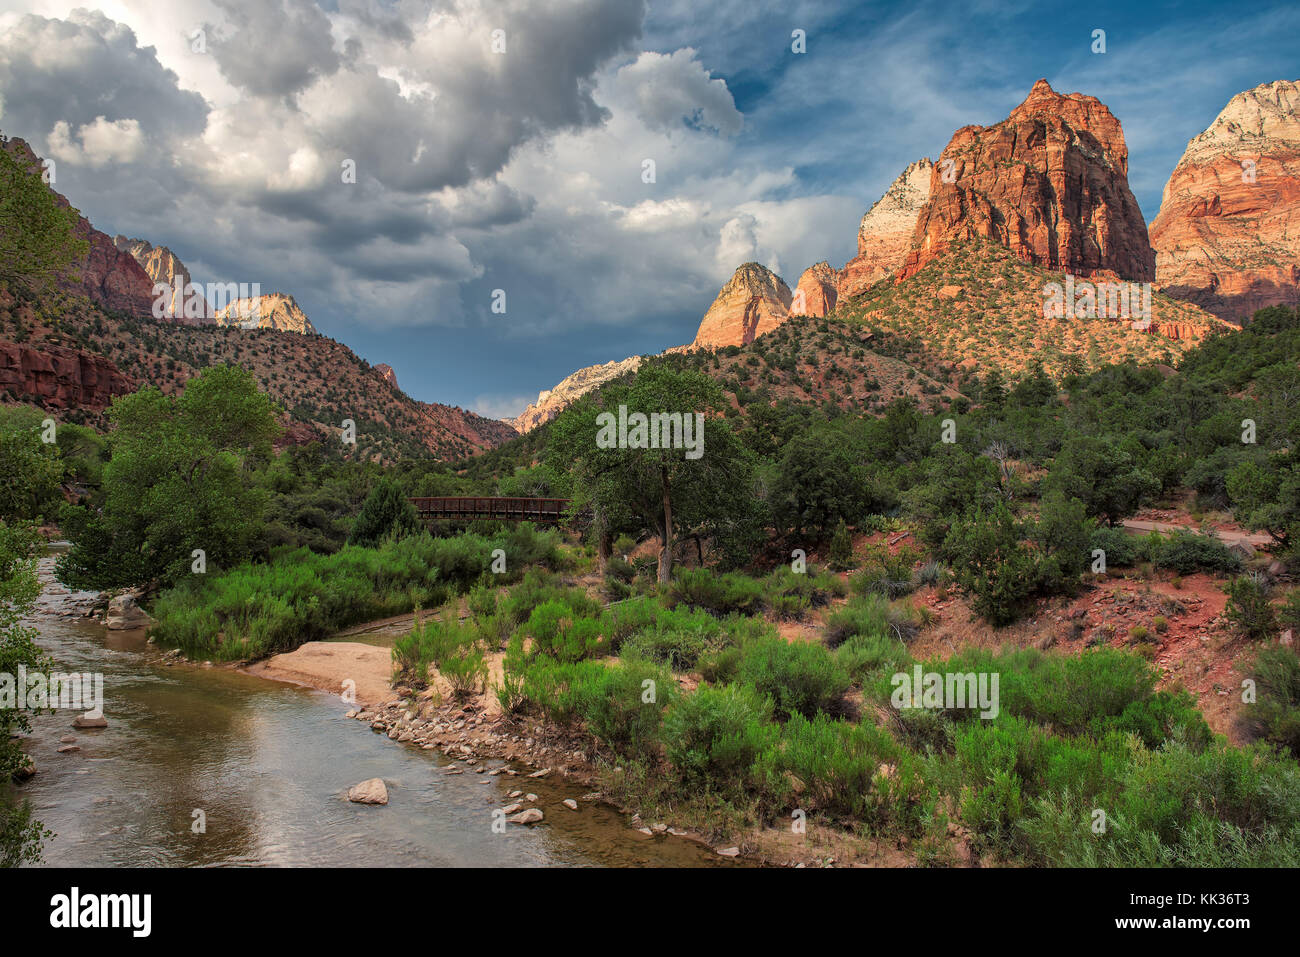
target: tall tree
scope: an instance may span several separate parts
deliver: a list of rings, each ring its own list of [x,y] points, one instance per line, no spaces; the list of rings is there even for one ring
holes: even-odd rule
[[[0,143],[0,280],[36,291],[46,287],[87,254],[88,244],[75,236],[76,210],[59,204],[54,193],[42,178],[40,171],[30,166],[7,148],[7,143]]]
[[[115,428],[111,434],[111,458],[103,470],[104,507],[99,515],[80,507],[64,510],[64,527],[74,546],[60,561],[59,577],[68,584],[98,588],[153,582],[170,585],[192,570],[195,550],[202,550],[204,566],[228,567],[247,558],[264,521],[265,492],[253,482],[253,465],[269,457],[272,439],[278,432],[274,404],[258,387],[250,372],[237,367],[215,366],[189,382],[180,398],[167,396],[152,386],[115,400],[109,414]]]
[[[717,383],[701,373],[684,368],[670,359],[643,364],[630,385],[619,384],[601,389],[598,396],[569,407],[552,424],[548,461],[557,470],[569,470],[573,478],[575,509],[591,505],[611,533],[633,524],[652,530],[661,541],[657,576],[662,583],[670,580],[674,542],[685,535],[709,536],[729,546],[751,538],[759,522],[754,487],[754,462],[719,414],[725,401]],[[685,428],[674,433],[664,427],[667,421],[680,421]],[[675,435],[684,441],[663,441]]]

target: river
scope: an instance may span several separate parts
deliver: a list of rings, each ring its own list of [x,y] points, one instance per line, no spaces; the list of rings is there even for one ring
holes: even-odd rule
[[[39,772],[17,790],[32,802],[36,817],[55,834],[44,845],[44,863],[67,866],[209,866],[232,865],[368,866],[724,866],[731,863],[704,846],[672,836],[645,837],[613,808],[583,801],[575,813],[560,802],[583,795],[559,781],[442,773],[446,758],[388,740],[344,715],[347,707],[335,696],[270,681],[225,668],[168,662],[141,631],[111,632],[94,620],[61,617],[69,602],[85,596],[67,596],[52,580],[53,556],[40,561],[45,590],[31,623],[39,630],[38,642],[62,671],[103,673],[107,729],[73,730],[74,713],[63,711],[38,715],[24,744]],[[515,788],[535,793],[546,818],[541,825],[493,830],[492,811],[509,803],[505,793]],[[352,804],[342,797],[350,785],[377,776],[387,782],[390,803],[382,808]],[[79,750],[59,754],[60,737],[74,734]],[[196,811],[202,811],[206,829],[195,833]]]

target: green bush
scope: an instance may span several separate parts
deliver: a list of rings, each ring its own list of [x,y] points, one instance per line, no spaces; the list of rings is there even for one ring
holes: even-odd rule
[[[755,761],[777,738],[779,731],[771,722],[772,702],[751,688],[733,684],[720,687],[702,685],[695,693],[683,697],[668,710],[664,721],[663,734],[668,760],[685,781],[721,789],[742,788],[749,778]]]
[[[677,685],[669,672],[648,662],[634,660],[606,667],[602,676],[585,687],[586,695],[581,704],[581,713],[590,732],[604,744],[624,755],[643,758],[650,749],[658,745],[664,712],[678,697]]]
[[[1241,561],[1216,537],[1179,530],[1175,532],[1164,541],[1153,560],[1159,567],[1171,569],[1181,574],[1188,574],[1198,571],[1221,573],[1234,573],[1241,569]]]
[[[834,709],[850,685],[849,674],[826,649],[818,645],[777,638],[749,643],[745,648],[739,670],[739,680],[752,686],[760,693],[772,699],[778,716],[787,717],[797,713],[809,717]]]
[[[1275,745],[1288,749],[1292,755],[1300,758],[1300,657],[1293,647],[1277,644],[1270,644],[1259,651],[1249,674],[1255,682],[1255,701],[1246,705],[1246,717],[1253,734]]]
[[[740,573],[719,573],[703,568],[689,569],[679,569],[675,574],[669,589],[669,599],[672,604],[683,603],[696,608],[700,608],[720,616],[734,613],[753,614],[763,607],[763,588],[761,583]]]
[[[1277,616],[1270,603],[1267,583],[1258,576],[1249,575],[1233,579],[1223,588],[1229,597],[1225,609],[1226,617],[1233,622],[1245,636],[1253,640],[1262,640],[1271,636],[1277,627]]]

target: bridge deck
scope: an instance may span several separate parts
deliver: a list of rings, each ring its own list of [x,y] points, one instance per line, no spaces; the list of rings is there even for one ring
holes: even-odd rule
[[[557,522],[562,520],[570,500],[552,498],[451,496],[447,497],[419,497],[409,499],[421,518],[426,520],[449,519],[476,519],[545,522]]]

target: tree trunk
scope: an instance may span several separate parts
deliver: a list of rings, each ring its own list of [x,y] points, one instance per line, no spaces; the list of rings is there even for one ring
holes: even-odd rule
[[[669,583],[671,576],[672,522],[671,511],[671,499],[668,470],[665,465],[661,470],[663,493],[663,530],[661,538],[661,550],[658,567],[658,581],[663,584]]]
[[[597,553],[599,562],[602,566],[611,558],[612,546],[611,537],[602,511],[598,509],[594,513],[593,526],[593,531],[597,541]]]

